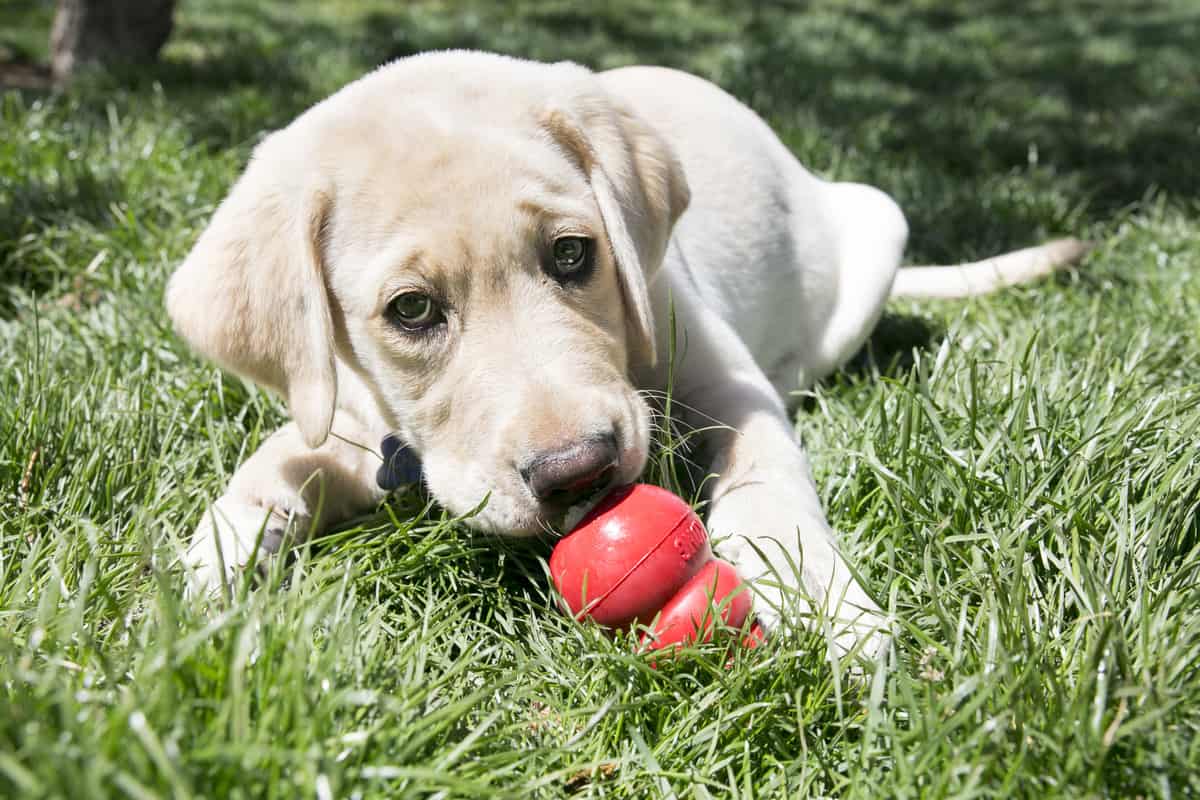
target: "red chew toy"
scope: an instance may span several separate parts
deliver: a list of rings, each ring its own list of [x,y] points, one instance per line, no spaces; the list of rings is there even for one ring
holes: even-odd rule
[[[638,618],[647,623],[672,595],[712,557],[706,532],[690,506],[670,492],[647,484],[636,484],[614,490],[579,523],[573,531],[556,545],[549,561],[552,579],[575,617],[587,617],[606,627],[625,628]]]
[[[648,625],[660,614],[657,626],[642,639],[643,646],[654,650],[695,641],[698,635],[706,641],[711,638],[716,607],[727,625],[739,628],[750,614],[751,596],[730,564],[713,559],[706,532],[699,518],[683,500],[668,491],[645,483],[615,489],[556,546],[550,558],[551,578],[572,614],[578,618],[588,618],[604,626],[623,629],[638,621]],[[762,629],[755,626],[743,644],[753,647],[763,640]]]
[[[750,614],[752,602],[748,589],[744,587],[732,564],[713,558],[662,607],[658,622],[653,629],[653,636],[644,636],[641,644],[652,649],[657,649],[694,642],[697,637],[706,642],[712,638],[715,614],[718,610],[726,625],[740,628]]]

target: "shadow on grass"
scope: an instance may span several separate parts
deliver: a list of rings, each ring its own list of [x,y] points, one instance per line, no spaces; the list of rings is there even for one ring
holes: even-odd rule
[[[1084,207],[1090,219],[1103,219],[1120,208],[1142,200],[1152,187],[1180,198],[1195,197],[1200,186],[1200,168],[1182,158],[1200,131],[1200,94],[1186,78],[1199,37],[1200,13],[1181,4],[1151,3],[1137,8],[1106,4],[1001,3],[977,1],[953,8],[881,9],[877,12],[846,10],[837,18],[771,16],[749,34],[746,52],[724,81],[730,90],[767,115],[780,108],[795,108],[862,154],[863,163],[853,165],[854,177],[888,186],[897,165],[911,173],[910,184],[889,187],[907,210],[923,258],[948,263],[970,252],[1029,243],[1039,237],[1049,215],[1060,224],[1072,225],[1072,208]],[[982,181],[1013,174],[1022,176],[1013,196],[991,189],[992,196],[974,197],[971,189]],[[1070,194],[1063,209],[1054,209],[1018,193]]]
[[[839,370],[839,374],[854,377],[878,375],[897,378],[907,375],[916,362],[916,353],[933,350],[945,334],[945,329],[928,319],[920,316],[889,312],[880,319],[868,340],[860,350]]]
[[[335,26],[267,7],[240,8],[228,27],[214,21],[193,24],[183,35],[205,46],[200,61],[165,64],[154,78],[212,112],[197,114],[196,136],[219,148],[242,141],[255,130],[283,124],[330,89],[315,79],[321,63],[306,55],[342,52],[360,73],[395,58],[430,49],[468,46],[546,60],[572,59],[599,69],[633,62],[663,64],[706,74],[769,118],[804,160],[825,171],[843,150],[851,152],[850,177],[877,183],[896,195],[911,217],[916,254],[929,261],[951,261],[1001,248],[1028,244],[1051,232],[1063,232],[1142,200],[1152,188],[1180,198],[1196,197],[1200,186],[1200,165],[1187,157],[1200,130],[1200,94],[1188,80],[1200,42],[1200,10],[1169,0],[1128,7],[1090,0],[1064,8],[1047,0],[1012,3],[978,0],[956,6],[823,10],[780,0],[733,8],[704,0],[675,6],[635,0],[613,4],[460,2],[375,9]],[[237,108],[220,99],[231,90],[241,98]],[[256,32],[272,30],[271,44]]]
[[[0,289],[6,286],[18,286],[35,296],[46,293],[64,276],[60,270],[27,268],[25,254],[29,241],[47,228],[81,223],[107,225],[111,217],[110,204],[121,197],[124,191],[121,181],[99,176],[85,165],[74,162],[62,165],[57,181],[27,180],[6,192],[0,186]],[[10,295],[0,290],[0,320],[11,317],[15,309]]]
[[[450,603],[484,595],[520,598],[533,609],[551,606],[549,583],[544,566],[557,539],[547,536],[515,538],[471,531],[464,520],[448,521],[453,517],[423,490],[403,489],[385,498],[374,513],[339,526],[313,541],[311,553],[317,559],[357,558],[362,579],[373,586],[381,580],[428,587],[432,602]],[[288,576],[298,553],[292,549],[286,554],[284,577]],[[488,616],[498,603],[475,604],[479,614]],[[405,520],[425,519],[417,529],[408,529]]]
[[[165,101],[198,143],[212,150],[245,148],[345,82],[390,59],[433,48],[473,47],[546,60],[571,59],[600,69],[635,62],[681,67],[711,78],[766,116],[803,161],[828,174],[876,183],[897,197],[911,220],[914,260],[948,262],[1031,243],[1051,233],[1073,232],[1143,199],[1152,188],[1181,199],[1199,196],[1200,161],[1190,158],[1200,126],[1200,93],[1193,82],[1200,10],[1183,0],[1166,0],[1126,5],[1087,0],[1065,7],[1050,0],[973,0],[959,5],[915,4],[825,9],[783,0],[731,5],[702,0],[673,4],[634,0],[605,4],[577,2],[413,2],[399,6],[363,0],[338,8],[215,0],[211,5],[186,7],[162,64],[94,80],[73,90],[84,112],[101,120],[109,101],[134,109],[161,85]],[[48,221],[57,202],[75,203],[74,194],[52,198],[33,186],[16,188],[15,210]]]
[[[920,353],[930,352],[938,346],[945,334],[945,328],[935,321],[921,316],[886,311],[862,347],[836,371],[818,383],[824,389],[833,389],[847,382],[870,380],[876,376],[901,380],[910,373]],[[791,398],[788,408],[811,412],[818,408],[816,397],[808,392],[800,392]]]

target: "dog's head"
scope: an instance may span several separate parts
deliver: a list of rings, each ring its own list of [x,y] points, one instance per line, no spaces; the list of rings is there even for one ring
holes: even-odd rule
[[[341,371],[351,370],[368,386],[381,416],[421,455],[430,491],[450,510],[462,514],[490,498],[474,523],[491,531],[521,535],[559,520],[568,505],[605,484],[634,480],[644,467],[649,439],[648,411],[629,380],[630,370],[652,365],[657,355],[648,284],[661,263],[672,226],[687,205],[688,193],[679,164],[666,142],[580,66],[538,64],[476,53],[450,52],[414,57],[381,69],[334,95],[264,141],[169,286],[167,304],[177,327],[195,348],[222,365],[280,393],[309,445],[318,447],[330,433]]]

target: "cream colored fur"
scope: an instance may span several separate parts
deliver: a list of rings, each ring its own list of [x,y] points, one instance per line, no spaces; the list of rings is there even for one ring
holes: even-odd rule
[[[823,182],[804,169],[755,114],[709,83],[672,70],[632,68],[597,74],[571,64],[546,65],[482,53],[446,52],[406,58],[351,84],[266,139],[170,284],[166,303],[179,331],[202,355],[281,394],[294,418],[242,465],[200,524],[186,558],[195,586],[212,589],[249,559],[263,525],[267,550],[278,548],[286,525],[300,538],[369,509],[382,498],[374,480],[380,438],[395,431],[422,456],[427,487],[446,508],[461,514],[490,499],[471,524],[505,535],[529,535],[559,521],[536,501],[515,466],[533,453],[570,444],[609,427],[618,432],[618,481],[635,481],[646,463],[650,416],[639,390],[666,390],[670,308],[678,319],[674,396],[697,424],[713,427],[707,446],[714,455],[709,527],[759,594],[758,613],[767,626],[816,613],[842,651],[861,643],[873,651],[886,641],[884,615],[850,573],[824,515],[783,398],[834,369],[864,342],[893,287],[908,230],[891,198],[871,187]],[[563,289],[542,269],[548,244],[561,235],[587,236],[597,243],[596,275],[582,287]],[[388,302],[407,290],[429,293],[446,307],[446,325],[434,336],[406,335],[387,319]]]

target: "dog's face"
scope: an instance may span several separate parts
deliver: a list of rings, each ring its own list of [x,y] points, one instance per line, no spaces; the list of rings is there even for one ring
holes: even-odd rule
[[[338,189],[362,200],[333,213],[325,242],[329,282],[345,337],[342,355],[368,383],[405,442],[421,454],[427,485],[443,505],[462,514],[488,499],[476,522],[493,531],[522,534],[554,522],[581,492],[530,485],[540,460],[579,461],[580,490],[614,480],[633,481],[644,466],[647,444],[647,411],[627,379],[631,339],[618,271],[589,182],[553,142],[516,138],[509,132],[426,129],[371,149],[371,163],[343,179]]]
[[[473,523],[488,530],[521,536],[558,523],[570,505],[607,484],[634,480],[646,463],[649,413],[627,377],[632,367],[653,363],[656,348],[646,283],[660,263],[672,225],[687,203],[687,188],[675,158],[657,135],[601,91],[594,76],[574,65],[541,65],[479,54],[449,53],[410,59],[379,71],[330,98],[266,141],[172,282],[167,301],[178,328],[199,350],[226,366],[282,393],[307,440],[315,447],[327,436],[338,397],[337,374],[351,369],[369,387],[376,410],[422,458],[426,483],[441,503],[458,514],[489,500]]]

